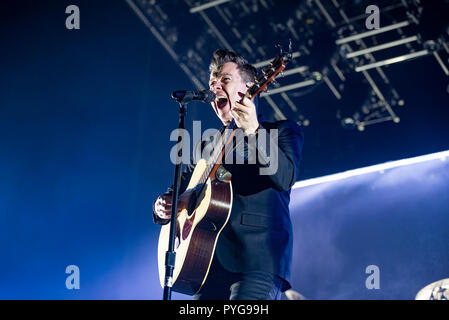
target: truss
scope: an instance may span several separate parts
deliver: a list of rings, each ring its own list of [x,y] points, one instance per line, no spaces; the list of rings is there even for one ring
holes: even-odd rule
[[[324,85],[337,101],[350,100],[348,78],[357,79],[366,86],[367,95],[362,105],[351,105],[352,113],[340,116],[341,125],[346,128],[357,128],[362,131],[367,126],[386,121],[400,122],[395,109],[405,106],[405,102],[393,86],[384,69],[425,56],[433,55],[443,72],[449,77],[448,65],[444,62],[449,54],[449,30],[429,37],[421,27],[423,8],[419,0],[391,0],[375,1],[380,11],[381,27],[369,31],[365,24],[367,16],[364,9],[374,1],[309,0],[301,1],[247,0],[243,1],[221,0],[212,1],[174,0],[126,0],[129,5],[199,90],[207,87],[209,58],[215,49],[226,48],[242,54],[257,68],[264,68],[277,53],[276,44],[285,44],[291,38],[296,45],[292,60],[279,82],[280,86],[260,95],[272,109],[270,117],[278,120],[289,118],[304,126],[312,125],[301,105],[301,97]]]

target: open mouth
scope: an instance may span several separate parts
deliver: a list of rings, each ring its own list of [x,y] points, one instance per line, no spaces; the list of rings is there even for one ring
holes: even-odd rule
[[[225,97],[218,97],[217,101],[216,99],[216,104],[219,109],[221,109],[225,107],[228,101],[229,100]]]

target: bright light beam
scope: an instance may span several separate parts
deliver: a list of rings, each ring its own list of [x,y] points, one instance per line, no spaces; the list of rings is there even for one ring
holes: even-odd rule
[[[292,189],[301,188],[327,182],[336,181],[352,177],[374,172],[382,172],[389,169],[429,161],[436,160],[438,159],[444,161],[449,155],[449,149],[448,151],[444,151],[416,157],[394,161],[384,163],[366,167],[360,168],[339,173],[305,180],[296,182],[292,188]]]
[[[190,9],[190,13],[192,13],[192,14],[197,12],[202,11],[211,7],[213,7],[221,4],[224,3],[231,1],[232,0],[215,0],[217,1],[212,1],[208,3]]]

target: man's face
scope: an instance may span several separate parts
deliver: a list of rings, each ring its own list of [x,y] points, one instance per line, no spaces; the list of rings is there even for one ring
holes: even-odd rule
[[[241,100],[241,98],[238,94],[238,92],[245,94],[247,90],[247,85],[243,82],[236,63],[229,62],[224,64],[220,70],[212,71],[209,82],[210,90],[216,94],[216,100],[211,103],[217,115],[224,124],[229,124],[232,120],[231,108],[233,107],[235,102]]]

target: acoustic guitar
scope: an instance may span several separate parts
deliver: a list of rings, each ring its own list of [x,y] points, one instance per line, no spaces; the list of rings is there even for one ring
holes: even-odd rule
[[[178,199],[178,211],[176,227],[175,250],[176,254],[172,290],[183,294],[192,295],[199,291],[207,278],[214,254],[217,241],[228,221],[231,213],[233,198],[231,174],[220,165],[225,155],[225,150],[230,150],[226,146],[232,143],[236,127],[234,120],[230,125],[221,128],[218,142],[208,160],[200,159],[196,165],[186,190]],[[273,60],[262,72],[261,76],[256,79],[254,85],[247,90],[245,97],[251,100],[262,91],[267,91],[267,87],[285,68],[286,63],[291,57],[291,52],[285,53],[281,50],[280,54],[276,56]],[[162,226],[158,244],[158,257],[159,275],[161,286],[164,287],[165,273],[165,256],[168,246],[170,231],[170,223]]]

